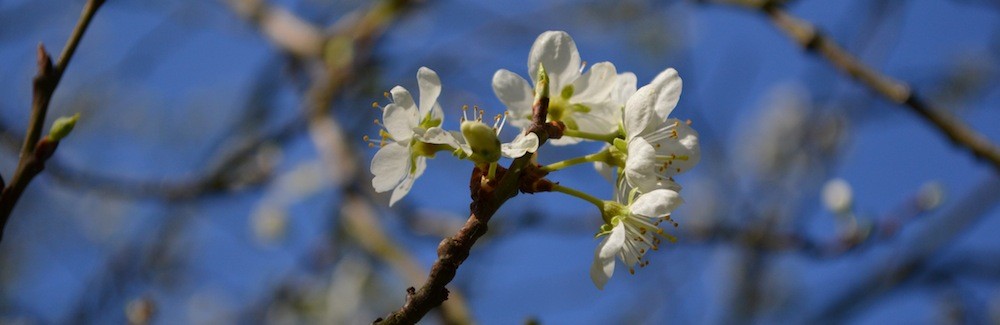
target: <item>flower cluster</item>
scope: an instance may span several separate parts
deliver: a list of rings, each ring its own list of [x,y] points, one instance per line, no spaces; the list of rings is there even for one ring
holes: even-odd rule
[[[614,272],[616,259],[624,262],[630,272],[649,263],[643,256],[650,250],[656,250],[663,239],[674,240],[658,226],[663,220],[677,226],[670,218],[671,212],[683,202],[679,193],[682,188],[672,178],[690,169],[700,160],[698,133],[686,122],[670,117],[680,98],[682,82],[675,69],[666,69],[645,86],[639,87],[636,75],[629,72],[619,73],[612,62],[600,62],[586,69],[572,38],[566,32],[551,31],[540,34],[530,51],[528,61],[529,81],[508,70],[499,70],[494,75],[492,84],[495,95],[506,106],[507,112],[497,116],[492,127],[483,123],[483,111],[475,107],[472,120],[463,115],[459,132],[442,129],[444,116],[437,99],[441,91],[441,81],[431,69],[421,68],[417,75],[421,101],[417,105],[406,89],[398,86],[390,90],[392,104],[376,106],[384,111],[378,139],[366,138],[372,145],[381,147],[372,160],[373,186],[377,192],[392,191],[390,206],[407,193],[426,167],[426,161],[440,151],[449,151],[459,158],[469,160],[481,167],[489,166],[490,178],[500,157],[515,158],[536,152],[540,140],[530,131],[536,98],[548,95],[547,121],[562,127],[562,137],[550,141],[554,145],[570,145],[586,141],[605,142],[605,146],[596,153],[543,166],[535,166],[548,174],[581,163],[593,163],[596,169],[615,184],[614,200],[603,200],[554,182],[550,190],[578,197],[598,206],[604,223],[596,236],[602,239],[596,250],[590,274],[595,286],[602,288]],[[497,135],[506,122],[522,130],[510,143],[501,143]]]
[[[410,191],[415,180],[425,171],[427,158],[434,158],[437,152],[449,151],[460,157],[479,163],[496,163],[502,155],[508,157],[519,157],[528,152],[534,152],[538,145],[538,137],[531,133],[520,135],[509,143],[501,144],[497,136],[502,128],[505,118],[497,117],[492,128],[483,123],[483,111],[476,109],[475,119],[462,118],[459,132],[442,129],[444,118],[443,110],[436,100],[441,92],[441,82],[435,71],[422,66],[416,74],[421,98],[418,106],[408,90],[400,86],[393,87],[386,97],[390,97],[392,102],[384,106],[374,103],[374,107],[382,110],[382,120],[374,122],[381,127],[378,139],[365,136],[364,140],[380,148],[372,159],[371,170],[374,176],[372,183],[377,193],[392,191],[389,205],[394,205]]]

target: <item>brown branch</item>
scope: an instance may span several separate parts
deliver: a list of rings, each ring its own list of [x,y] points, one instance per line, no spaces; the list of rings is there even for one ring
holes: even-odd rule
[[[996,171],[1000,173],[1000,149],[988,139],[971,128],[962,121],[945,110],[926,102],[908,85],[882,74],[865,64],[841,47],[833,40],[821,32],[816,26],[785,11],[782,1],[766,0],[743,0],[740,4],[756,8],[766,14],[777,27],[783,31],[807,52],[819,55],[827,60],[835,67],[887,99],[897,104],[905,106],[938,129],[942,133],[955,145],[971,151],[973,155],[990,163]]]
[[[382,259],[409,282],[414,283],[421,281],[426,271],[413,256],[407,253],[405,249],[387,235],[375,214],[373,203],[364,199],[356,193],[347,194],[346,201],[342,206],[341,220],[348,229],[347,233],[351,235],[358,244],[372,255]],[[450,294],[449,298],[440,308],[444,324],[472,324],[468,309],[464,303],[464,299],[459,293],[455,292]]]
[[[76,49],[92,19],[105,0],[89,0],[85,5],[78,21],[67,43],[63,49],[55,65],[53,65],[50,57],[41,44],[38,48],[38,71],[33,83],[33,94],[32,111],[27,132],[21,150],[18,166],[10,183],[0,194],[0,242],[2,239],[4,230],[16,203],[30,182],[44,167],[44,163],[53,154],[59,140],[40,139],[50,101]]]
[[[305,110],[309,132],[335,180],[342,185],[352,183],[357,180],[359,165],[354,159],[336,159],[356,156],[346,144],[342,129],[334,117],[329,115],[332,111],[331,105],[340,92],[355,76],[361,65],[361,60],[368,57],[377,36],[381,35],[393,19],[410,5],[413,1],[403,0],[387,0],[379,3],[363,13],[356,16],[349,16],[335,26],[341,26],[325,40],[326,47],[320,58],[326,71],[317,79],[313,81],[307,93],[307,106]],[[439,305],[446,299],[447,291],[444,287],[454,276],[458,264],[468,256],[468,251],[475,240],[485,232],[485,221],[471,233],[479,233],[472,239],[463,241],[468,243],[465,253],[457,263],[449,263],[455,265],[447,278],[436,276],[443,270],[438,263],[431,270],[432,278],[438,278],[444,281],[439,287],[445,292],[437,302],[425,308],[414,321],[422,317],[432,308]],[[468,311],[463,303],[457,302],[447,307],[442,315],[448,323],[468,323]],[[395,258],[387,258],[388,262],[397,266],[407,276],[413,268],[412,262],[406,262],[408,258],[397,256],[403,251],[397,251]],[[487,206],[494,206],[491,210],[478,212],[479,215],[492,215],[503,201]],[[423,289],[419,293],[411,287],[409,296],[423,296],[432,291]],[[516,183],[508,194],[502,200],[515,196],[517,192]],[[526,165],[530,162],[530,157],[524,157],[519,164]],[[362,246],[367,242],[361,239]],[[459,256],[451,253],[450,257]]]
[[[529,153],[514,160],[502,174],[498,173],[499,182],[492,180],[483,187],[484,171],[480,166],[473,169],[470,185],[472,202],[470,206],[471,214],[464,226],[453,236],[442,240],[438,247],[438,256],[425,283],[418,290],[412,287],[407,289],[406,301],[401,308],[385,317],[377,319],[374,323],[385,324],[413,324],[420,320],[428,311],[442,304],[448,297],[449,292],[446,286],[455,276],[458,268],[465,260],[476,241],[488,231],[488,222],[504,202],[517,195],[528,170],[532,167],[533,154]],[[536,101],[533,108],[533,125],[528,129],[539,137],[539,147],[549,138],[557,138],[561,136],[557,126],[546,122],[549,99],[543,94]]]

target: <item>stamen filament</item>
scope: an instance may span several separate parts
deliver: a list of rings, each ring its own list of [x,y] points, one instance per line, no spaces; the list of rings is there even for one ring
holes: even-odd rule
[[[501,132],[506,121],[507,117],[509,114],[509,112],[508,111],[504,111],[503,116],[499,123],[499,128],[497,128],[497,132],[495,132],[499,135]]]
[[[654,158],[661,160],[679,160],[686,161],[690,158],[686,155],[658,155]]]

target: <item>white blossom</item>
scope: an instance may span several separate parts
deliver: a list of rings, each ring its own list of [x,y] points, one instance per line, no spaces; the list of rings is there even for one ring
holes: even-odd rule
[[[628,267],[630,273],[634,273],[637,263],[641,268],[649,264],[648,259],[644,259],[644,255],[650,250],[657,250],[663,238],[673,241],[673,237],[665,233],[658,225],[664,221],[674,222],[670,219],[670,213],[684,202],[678,192],[670,189],[658,189],[645,193],[633,190],[624,182],[620,182],[615,201],[605,201],[604,218],[610,221],[602,227],[602,232],[597,236],[606,236],[595,250],[594,260],[590,272],[591,278],[598,289],[602,289],[614,272],[616,257]]]
[[[538,70],[543,66],[549,77],[549,88],[550,100],[548,108],[548,121],[562,121],[568,129],[600,134],[606,134],[617,130],[618,119],[615,118],[615,111],[621,107],[612,101],[613,93],[616,88],[618,75],[614,65],[609,62],[595,63],[586,73],[582,73],[583,65],[575,43],[567,33],[560,31],[548,31],[541,34],[536,40],[529,53],[528,70],[534,84],[538,85]],[[508,70],[502,69],[496,72],[493,78],[493,86],[496,96],[504,103],[511,114],[511,124],[522,129],[531,126],[532,107],[534,100],[534,90],[524,78]],[[580,142],[578,138],[565,136],[550,142],[555,145],[565,145]]]
[[[443,121],[443,113],[437,99],[441,91],[441,83],[437,74],[429,68],[421,67],[417,74],[420,96],[419,107],[405,87],[397,86],[390,91],[392,102],[384,107],[380,133],[381,139],[376,140],[366,139],[381,146],[371,162],[371,169],[374,176],[372,183],[375,190],[380,193],[392,190],[390,206],[397,202],[409,192],[414,182],[425,170],[427,157],[433,157],[437,151],[455,147],[456,141],[451,134],[439,127]]]
[[[611,100],[617,107],[614,111],[613,118],[616,121],[621,121],[623,113],[624,107],[628,100],[637,90],[637,78],[635,74],[630,72],[624,72],[617,76],[615,88],[612,93]],[[614,166],[610,165],[605,161],[595,161],[593,165],[596,171],[611,184],[615,183],[615,178]],[[602,150],[609,150],[612,144],[606,144]]]
[[[668,117],[675,107],[680,97],[682,82],[674,69],[670,68],[662,72],[649,84],[639,89],[630,97],[625,105],[622,122],[624,132],[625,150],[628,154],[624,169],[624,175],[629,184],[644,193],[659,188],[677,188],[670,178],[690,169],[700,160],[700,151],[697,132],[687,124],[677,119]]]
[[[850,184],[845,180],[841,178],[836,178],[828,181],[823,186],[821,194],[823,204],[831,211],[835,213],[849,213],[852,208],[853,200],[852,190]]]

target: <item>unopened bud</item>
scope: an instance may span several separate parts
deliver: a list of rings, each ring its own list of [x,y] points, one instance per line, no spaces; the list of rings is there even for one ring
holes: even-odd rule
[[[490,163],[498,161],[501,156],[501,143],[492,127],[478,121],[466,121],[461,123],[461,131],[472,152],[470,158],[474,161],[481,163]]]
[[[535,87],[536,101],[542,98],[549,98],[549,77],[545,68],[541,63],[539,65],[537,80]]]
[[[74,127],[79,118],[79,113],[69,117],[61,117],[55,120],[50,130],[48,137],[53,141],[59,141],[70,133]]]

